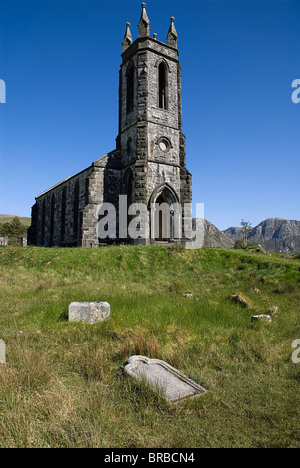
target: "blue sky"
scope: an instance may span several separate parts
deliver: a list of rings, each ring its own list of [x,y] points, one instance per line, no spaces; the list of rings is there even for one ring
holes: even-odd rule
[[[291,100],[293,80],[300,78],[300,0],[147,0],[147,12],[151,22],[151,33],[157,32],[159,40],[165,41],[171,16],[175,16],[179,40],[180,60],[182,68],[184,129],[187,139],[187,165],[193,176],[193,202],[205,202],[205,217],[222,229],[239,224],[243,217],[255,225],[269,216],[300,220],[299,194],[300,152],[300,104],[296,105]],[[131,22],[131,30],[135,40],[141,11],[141,1],[65,0],[0,0],[0,78],[6,81],[8,102],[0,105],[0,212],[29,216],[36,195],[63,179],[82,170],[99,157],[114,149],[118,128],[118,73],[121,60],[121,45],[127,20]]]

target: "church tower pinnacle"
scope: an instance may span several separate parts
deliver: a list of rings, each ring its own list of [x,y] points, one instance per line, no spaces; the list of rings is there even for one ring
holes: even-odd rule
[[[150,23],[149,19],[147,15],[146,8],[146,3],[142,3],[142,12],[139,24],[138,26],[139,30],[139,37],[145,37],[150,36],[150,31],[151,31],[150,27]]]
[[[126,24],[126,32],[124,38],[122,42],[123,52],[125,52],[129,46],[133,43],[132,36],[130,29],[130,24],[128,21]]]
[[[173,17],[171,17],[171,22],[167,37],[167,41],[168,45],[169,45],[176,48],[178,47],[178,37],[176,29],[174,24],[175,20],[175,18]]]

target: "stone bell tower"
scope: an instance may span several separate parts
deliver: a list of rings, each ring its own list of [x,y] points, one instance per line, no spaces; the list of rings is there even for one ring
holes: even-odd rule
[[[156,33],[150,36],[150,23],[146,10],[146,4],[142,3],[142,15],[139,24],[139,37],[133,42],[129,23],[127,23],[125,36],[122,43],[123,50],[120,74],[119,97],[119,134],[117,140],[117,148],[121,154],[121,193],[127,194],[130,202],[143,203],[150,208],[153,203],[183,204],[192,202],[191,175],[186,168],[185,137],[182,130],[182,108],[181,69],[178,58],[178,36],[174,24],[175,20],[172,16],[166,43],[159,41]],[[173,241],[172,231],[168,239],[155,239],[150,227],[150,221],[146,243],[158,241]],[[191,213],[184,215],[191,217]]]

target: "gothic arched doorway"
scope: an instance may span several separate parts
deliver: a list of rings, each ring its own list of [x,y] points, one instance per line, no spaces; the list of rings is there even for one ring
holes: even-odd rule
[[[150,219],[151,241],[152,243],[159,242],[173,242],[180,237],[181,229],[181,208],[177,194],[168,184],[164,184],[156,189],[153,193],[150,200]]]

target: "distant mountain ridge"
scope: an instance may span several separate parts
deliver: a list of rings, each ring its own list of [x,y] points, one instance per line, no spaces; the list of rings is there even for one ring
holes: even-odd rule
[[[293,220],[289,220],[282,218],[269,218],[253,228],[253,232],[248,237],[249,242],[256,242],[261,245],[265,249],[269,251],[279,252],[291,254],[300,252],[300,221]],[[223,231],[226,236],[234,242],[242,237],[242,227],[231,227]]]

